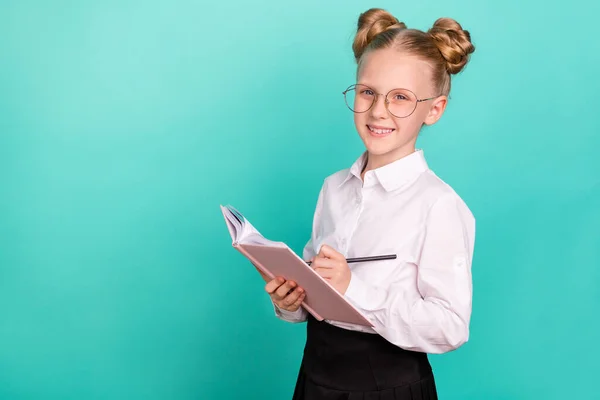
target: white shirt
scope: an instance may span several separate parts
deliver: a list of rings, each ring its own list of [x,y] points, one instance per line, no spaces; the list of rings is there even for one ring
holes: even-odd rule
[[[331,321],[326,322],[343,328],[379,334],[392,343],[404,349],[429,353],[443,353],[456,349],[468,340],[472,301],[472,287],[471,264],[473,255],[475,232],[475,219],[467,206],[449,185],[444,182],[429,169],[421,149],[381,168],[366,171],[363,183],[360,174],[367,155],[363,153],[350,168],[336,172],[325,179],[319,194],[314,215],[311,237],[302,251],[305,261],[316,255],[323,244],[331,246],[347,258],[388,254],[397,254],[397,259],[392,260],[350,263],[351,281],[344,296],[366,316],[375,328]],[[295,312],[281,310],[275,306],[276,316],[290,322],[306,321],[307,313],[302,307]]]

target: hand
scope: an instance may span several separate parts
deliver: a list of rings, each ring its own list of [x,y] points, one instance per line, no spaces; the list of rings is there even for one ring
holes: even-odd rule
[[[320,252],[312,260],[311,266],[317,273],[328,281],[336,290],[342,294],[345,293],[349,285],[351,278],[351,272],[344,256],[331,247],[324,244],[320,249]]]
[[[292,281],[287,281],[281,277],[276,277],[274,280],[270,278],[256,266],[256,264],[252,263],[267,284],[265,286],[265,290],[270,296],[274,304],[281,309],[293,312],[298,310],[306,295],[305,290]]]
[[[281,309],[293,312],[297,311],[306,296],[306,292],[293,281],[287,281],[281,277],[277,277],[269,281],[265,286],[265,290],[270,296],[274,304]]]

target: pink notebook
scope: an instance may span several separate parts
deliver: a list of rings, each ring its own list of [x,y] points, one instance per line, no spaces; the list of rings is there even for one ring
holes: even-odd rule
[[[272,241],[265,238],[259,233],[241,213],[230,206],[220,206],[232,239],[232,245],[258,268],[271,278],[282,276],[288,280],[294,280],[300,286],[305,289],[306,296],[302,306],[319,321],[328,320],[356,324],[371,327],[373,326],[363,315],[323,278],[319,275],[303,260],[284,243]]]

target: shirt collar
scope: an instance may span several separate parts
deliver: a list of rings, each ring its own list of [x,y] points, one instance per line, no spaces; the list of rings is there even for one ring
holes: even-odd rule
[[[396,189],[415,178],[421,173],[429,169],[422,150],[418,149],[416,151],[404,157],[382,167],[369,171],[365,175],[366,182],[369,174],[373,174],[382,187],[388,192]],[[341,186],[354,177],[361,180],[360,175],[367,158],[367,153],[365,150],[361,155],[353,164],[349,169],[347,174],[339,186]]]

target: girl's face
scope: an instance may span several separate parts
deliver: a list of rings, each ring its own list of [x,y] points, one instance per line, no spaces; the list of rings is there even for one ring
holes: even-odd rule
[[[408,89],[414,93],[419,100],[439,95],[435,91],[432,81],[430,66],[425,62],[413,56],[404,54],[393,48],[386,48],[373,51],[365,55],[360,68],[357,83],[368,86],[375,93],[383,94],[376,97],[376,101],[368,111],[361,113],[354,113],[354,121],[358,132],[369,154],[369,169],[376,168],[382,166],[405,156],[413,152],[419,131],[423,124],[434,124],[441,116],[446,106],[446,96],[440,96],[430,100],[418,102],[412,114],[404,118],[399,118],[391,114],[385,106],[385,95],[393,89]],[[395,96],[399,99],[406,101],[402,96]]]

